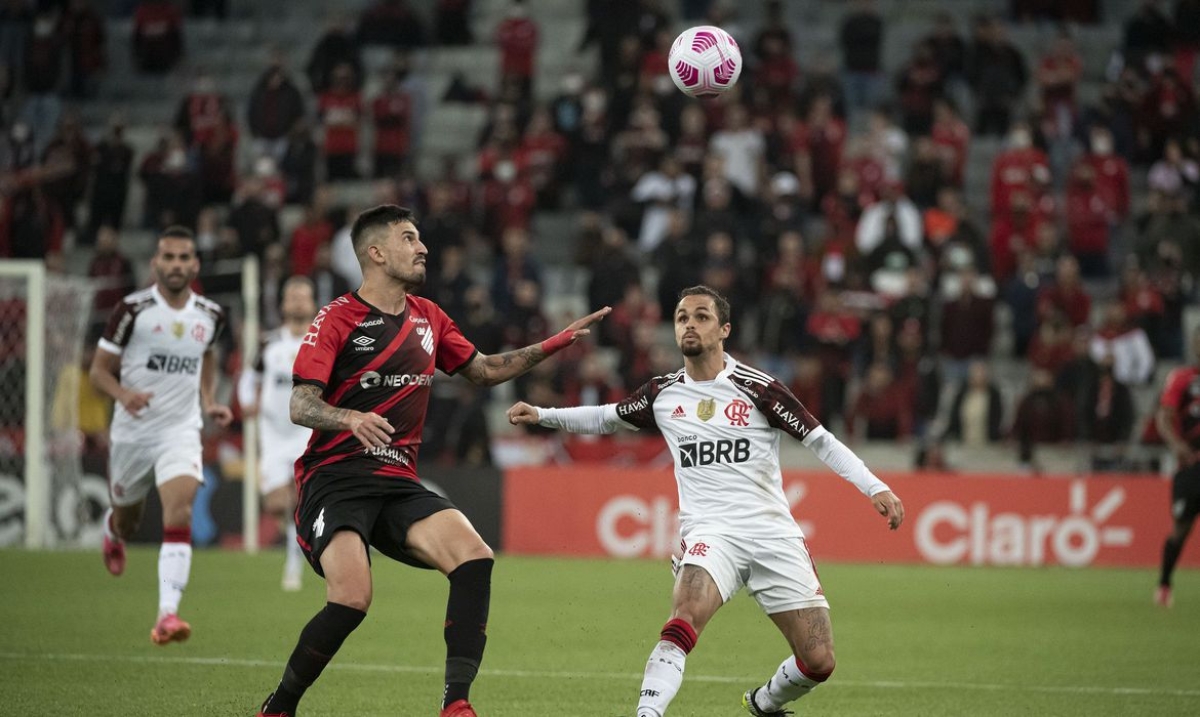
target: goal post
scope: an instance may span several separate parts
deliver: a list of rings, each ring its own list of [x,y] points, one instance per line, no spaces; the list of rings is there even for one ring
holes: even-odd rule
[[[258,487],[260,474],[259,455],[259,420],[257,415],[251,418],[243,417],[243,483],[242,487],[243,509],[243,546],[246,553],[253,554],[258,553],[260,512]],[[242,283],[241,287],[244,313],[241,340],[243,348],[242,355],[243,371],[254,364],[261,341],[261,322],[260,318],[261,290],[259,264],[257,257],[252,255],[245,258],[242,265]]]
[[[49,275],[43,262],[35,260],[0,260],[0,545],[24,544],[29,549],[42,549],[79,539],[82,507],[81,491],[83,439],[79,432],[78,395],[84,339],[91,316],[94,283],[86,278]]]

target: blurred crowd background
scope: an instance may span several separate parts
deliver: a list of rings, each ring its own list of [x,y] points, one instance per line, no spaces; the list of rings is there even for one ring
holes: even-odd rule
[[[97,327],[123,295],[146,282],[156,231],[173,223],[195,228],[203,265],[197,288],[234,308],[223,361],[231,388],[245,353],[239,334],[241,258],[261,259],[263,328],[278,326],[279,285],[291,274],[312,276],[320,305],[358,285],[347,225],[362,208],[389,201],[415,207],[430,257],[426,289],[486,354],[536,342],[594,307],[615,308],[597,334],[511,385],[486,392],[451,378],[437,382],[421,459],[458,464],[596,458],[651,461],[661,446],[519,433],[501,420],[514,397],[546,406],[609,402],[681,364],[669,321],[679,289],[701,282],[725,292],[734,307],[730,352],[784,380],[819,419],[891,468],[1152,471],[1159,468],[1152,414],[1165,370],[1190,358],[1187,326],[1200,266],[1200,0],[805,0],[528,0],[384,0],[257,2],[249,0],[0,0],[0,257],[41,258],[55,272],[86,274],[102,283],[93,308]],[[695,101],[676,91],[667,72],[667,50],[679,30],[695,24],[719,24],[738,40],[745,62],[739,85],[720,99]],[[103,451],[107,408],[81,381],[88,445]]]

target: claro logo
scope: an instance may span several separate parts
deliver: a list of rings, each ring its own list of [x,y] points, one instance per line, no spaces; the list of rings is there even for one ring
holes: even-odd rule
[[[914,523],[914,537],[919,553],[928,561],[939,564],[969,563],[974,564],[1035,566],[1051,563],[1072,567],[1086,566],[1092,563],[1103,546],[1126,547],[1132,543],[1133,532],[1131,527],[1104,525],[1125,502],[1125,490],[1118,486],[1110,490],[1088,510],[1086,485],[1082,480],[1071,483],[1068,515],[1025,515],[1009,512],[993,514],[987,502],[977,502],[966,505],[951,501],[937,501],[925,507]]]

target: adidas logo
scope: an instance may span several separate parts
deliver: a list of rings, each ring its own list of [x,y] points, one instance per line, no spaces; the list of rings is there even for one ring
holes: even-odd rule
[[[682,407],[683,406],[677,406],[669,417],[673,419],[678,418],[682,418],[686,417],[686,413]]]

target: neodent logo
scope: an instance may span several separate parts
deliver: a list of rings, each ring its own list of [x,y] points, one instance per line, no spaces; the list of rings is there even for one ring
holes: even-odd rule
[[[965,561],[974,564],[1039,566],[1050,562],[1071,567],[1082,567],[1092,563],[1103,546],[1123,547],[1131,545],[1134,533],[1129,526],[1104,526],[1125,501],[1125,490],[1118,486],[1111,489],[1088,510],[1086,482],[1073,481],[1070,488],[1069,515],[1022,515],[1010,512],[992,514],[987,502],[975,502],[968,506],[952,501],[937,501],[926,507],[916,519],[914,539],[921,555],[932,563],[951,564]]]
[[[401,387],[413,385],[420,386],[432,386],[433,374],[408,374],[382,375],[374,371],[367,371],[360,378],[360,386],[364,389],[387,387]]]

